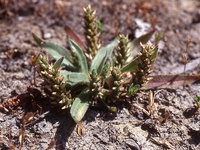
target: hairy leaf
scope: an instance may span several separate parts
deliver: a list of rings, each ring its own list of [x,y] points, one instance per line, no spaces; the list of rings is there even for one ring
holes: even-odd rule
[[[107,51],[107,57],[110,58],[111,58],[111,57],[113,53],[114,48],[118,45],[117,38],[115,39],[107,45],[104,47],[100,48],[99,52],[100,50],[101,52],[103,48],[104,49]]]
[[[85,84],[89,82],[88,75],[84,74],[86,73],[78,72],[72,72],[64,70],[61,70],[60,73],[60,75],[64,76],[64,81],[67,82],[74,84]]]
[[[123,67],[121,70],[122,73],[127,72],[131,72],[139,69],[138,66],[138,60],[141,58],[138,57],[136,58],[131,62]]]
[[[54,69],[56,70],[60,68],[62,63],[64,59],[64,56],[62,57],[55,62],[53,66],[53,70]]]
[[[83,72],[85,72],[83,73],[88,74],[88,67],[86,58],[82,50],[73,40],[69,39],[69,43],[72,49],[76,54],[79,60],[80,70],[78,71]]]
[[[90,104],[90,98],[91,98],[89,94],[88,95],[88,90],[85,89],[80,95],[77,95],[79,96],[75,98],[75,101],[74,101],[70,110],[70,113],[72,117],[76,123],[80,123],[81,121],[88,109]]]
[[[107,58],[107,50],[105,49],[100,49],[97,54],[94,58],[91,65],[91,69],[89,70],[93,71],[91,70],[96,70],[98,74],[100,74],[104,66],[105,62]]]
[[[71,54],[70,54],[69,50],[61,46],[57,45],[53,43],[44,41],[37,36],[33,33],[32,34],[32,35],[34,39],[39,46],[43,48],[46,48],[48,53],[57,60],[64,56],[66,58],[63,61],[64,64],[68,66],[73,66],[71,62],[72,62],[71,57],[70,59]]]
[[[99,50],[93,61],[92,60],[91,69],[89,70],[93,71],[91,70],[96,69],[97,71],[98,74],[99,72],[99,75],[104,67],[106,60],[111,58],[114,48],[116,47],[118,43],[117,44],[117,39],[116,39],[114,40],[106,46],[99,49]]]

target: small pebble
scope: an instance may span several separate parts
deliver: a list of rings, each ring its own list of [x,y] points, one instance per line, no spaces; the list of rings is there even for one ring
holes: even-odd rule
[[[14,74],[17,79],[23,79],[25,76],[23,72],[18,72]]]
[[[0,120],[1,122],[5,121],[4,116],[4,114],[2,113],[0,113]],[[1,101],[0,100],[0,102],[1,102]],[[0,106],[0,108],[1,108],[1,107]]]
[[[47,32],[48,33],[44,33],[44,39],[48,39],[52,37],[51,33]]]

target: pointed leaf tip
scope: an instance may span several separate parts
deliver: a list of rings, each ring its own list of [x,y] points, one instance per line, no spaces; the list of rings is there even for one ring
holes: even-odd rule
[[[64,59],[64,56],[62,57],[55,62],[53,66],[53,69],[58,70],[56,69],[60,68],[62,63]]]
[[[74,50],[74,51],[77,56],[79,60],[78,60],[80,68],[79,67],[80,70],[78,71],[85,72],[83,73],[88,74],[88,66],[86,58],[84,52],[83,54],[83,50],[79,47],[80,46],[76,44],[73,40],[69,39],[69,44],[72,50]]]
[[[41,47],[46,49],[47,52],[53,57],[57,60],[61,58],[63,56],[65,56],[64,60],[63,58],[63,63],[68,66],[72,66],[73,67],[72,63],[71,63],[72,61],[70,55],[71,57],[71,55],[68,49],[66,49],[66,48],[53,43],[45,41],[41,39],[36,35],[33,32],[32,35],[37,44]]]
[[[65,27],[65,31],[70,39],[74,40],[83,50],[86,46],[86,44],[84,42],[77,33],[73,30],[72,29],[71,27],[66,25]]]
[[[32,35],[35,41],[38,45],[42,47],[42,46],[44,42],[43,40],[39,38],[36,34],[32,33]]]

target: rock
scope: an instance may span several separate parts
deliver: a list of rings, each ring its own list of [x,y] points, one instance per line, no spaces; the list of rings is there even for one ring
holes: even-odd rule
[[[129,139],[125,140],[125,143],[133,150],[140,150],[141,149],[139,145],[137,144],[139,143],[134,142],[136,141],[132,139]]]

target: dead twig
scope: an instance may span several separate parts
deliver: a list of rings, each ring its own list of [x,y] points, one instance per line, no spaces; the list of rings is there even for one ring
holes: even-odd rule
[[[146,110],[137,104],[135,103],[133,103],[132,106],[137,107],[135,108],[139,109],[148,116],[152,115]]]
[[[77,131],[78,135],[81,136],[82,136],[83,133],[82,132],[83,127],[82,124],[78,124]]]
[[[149,103],[147,107],[147,108],[152,116],[154,113],[153,104],[154,106],[154,95],[152,91],[150,91],[148,101],[149,99]]]
[[[156,144],[161,145],[165,147],[170,149],[175,150],[175,147],[165,139],[163,140],[158,140],[152,137],[149,139]]]

